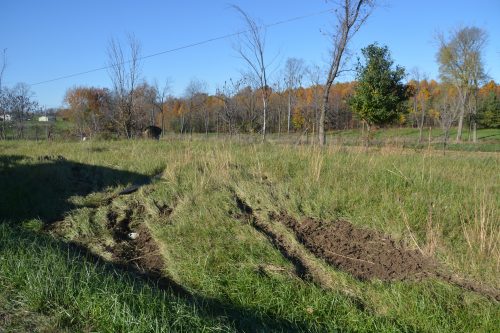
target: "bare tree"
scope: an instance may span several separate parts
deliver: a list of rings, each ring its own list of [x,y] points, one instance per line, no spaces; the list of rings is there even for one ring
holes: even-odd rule
[[[444,85],[443,90],[440,95],[438,100],[436,102],[438,111],[439,109],[439,116],[438,120],[444,133],[443,144],[443,153],[445,153],[449,137],[449,132],[452,125],[456,120],[461,108],[461,97],[448,85]]]
[[[228,131],[231,137],[236,131],[237,110],[238,112],[237,104],[234,97],[239,91],[243,81],[241,80],[235,81],[231,79],[229,81],[225,81],[223,86],[221,89],[217,88],[216,97],[223,102],[223,110],[222,117],[223,121],[227,123],[228,127]]]
[[[276,110],[275,115],[277,117],[276,121],[278,129],[278,139],[281,136],[282,120],[283,100],[285,96],[285,87],[284,83],[287,82],[285,78],[281,79],[278,79],[274,82],[273,87],[273,93],[270,97],[270,105],[273,105]],[[290,110],[289,108],[288,129],[290,125]],[[292,100],[289,99],[290,105]]]
[[[11,114],[17,130],[17,138],[22,139],[24,138],[25,122],[30,114],[34,113],[40,110],[38,102],[34,99],[34,95],[27,84],[23,83],[18,83],[14,88],[8,89],[4,89],[1,98],[1,102],[2,108]]]
[[[324,72],[317,64],[312,64],[307,67],[306,73],[308,81],[312,91],[312,98],[310,106],[311,110],[313,114],[313,129],[312,127],[313,143],[314,141],[314,135],[318,129],[319,117],[319,113],[321,105],[321,92],[322,90],[321,83]]]
[[[425,84],[427,84],[427,77],[424,73],[423,75],[418,68],[413,68],[412,75],[414,83],[412,100],[413,106],[413,111],[416,118],[417,125],[419,130],[419,136],[418,143],[421,143],[423,138],[423,128],[425,120],[426,108],[426,93],[428,93]],[[420,108],[420,115],[418,113]]]
[[[288,110],[287,129],[287,133],[290,133],[291,115],[292,105],[296,96],[294,95],[295,91],[301,84],[305,71],[304,61],[302,59],[292,58],[288,58],[285,64],[284,72],[285,80],[285,85],[287,89],[288,95]]]
[[[154,119],[154,113],[161,113],[161,121],[162,137],[164,136],[165,128],[165,106],[169,93],[171,89],[171,82],[168,78],[164,83],[162,87],[160,88],[157,81],[155,81],[154,88],[155,93],[154,98],[152,102],[155,110],[152,116]]]
[[[325,116],[327,112],[329,99],[330,89],[334,81],[340,73],[345,62],[343,56],[350,41],[355,34],[367,19],[371,13],[375,4],[375,0],[342,0],[339,9],[335,11],[337,22],[336,30],[331,36],[332,45],[330,66],[327,77],[323,94],[323,102],[320,114],[319,125],[319,144],[323,146],[326,142],[325,129]]]
[[[205,103],[208,96],[207,91],[207,82],[192,78],[185,90],[185,96],[188,101],[188,118],[190,129],[191,134],[194,126],[194,120],[196,113],[200,112],[203,113],[204,121],[204,126],[206,135],[208,135],[208,108],[206,108]]]
[[[258,83],[261,95],[263,107],[262,128],[262,139],[265,140],[266,136],[267,104],[268,106],[269,92],[267,79],[267,70],[268,64],[265,60],[265,29],[262,25],[258,25],[256,21],[252,18],[244,11],[239,7],[233,4],[232,8],[236,10],[241,16],[246,26],[247,30],[244,31],[238,34],[239,38],[234,48],[249,67],[251,72]]]
[[[476,94],[480,83],[486,79],[482,58],[482,53],[486,44],[487,36],[485,31],[476,27],[465,27],[454,32],[452,38],[448,41],[442,33],[438,37],[440,48],[437,56],[440,67],[439,68],[441,79],[445,82],[453,84],[457,90],[460,104],[460,111],[458,117],[458,124],[456,140],[457,142],[461,141],[464,117],[471,98]],[[476,127],[475,112],[475,108],[472,108],[474,113],[471,118],[474,132]]]
[[[120,42],[114,39],[110,40],[108,47],[109,74],[114,88],[115,105],[112,119],[119,127],[123,132],[127,138],[131,138],[136,127],[136,123],[134,106],[134,92],[140,80],[140,55],[141,47],[139,41],[132,35],[128,35],[129,58],[127,60],[122,46]]]

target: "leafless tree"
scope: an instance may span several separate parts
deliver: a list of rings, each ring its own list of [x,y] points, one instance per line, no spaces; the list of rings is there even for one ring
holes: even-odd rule
[[[206,135],[208,135],[208,109],[205,104],[206,100],[208,96],[207,92],[207,82],[192,78],[185,90],[185,97],[188,102],[188,118],[190,129],[191,134],[194,126],[194,121],[197,113],[202,113],[204,118],[204,126]]]
[[[312,90],[312,99],[310,107],[313,114],[313,124],[312,129],[313,141],[314,139],[315,131],[318,131],[319,115],[321,104],[321,95],[322,87],[321,83],[324,72],[317,64],[312,64],[307,67],[306,72],[306,76],[309,84]]]
[[[453,90],[449,85],[443,87],[443,91],[441,93],[439,97],[436,101],[436,106],[439,111],[439,116],[438,120],[444,133],[443,144],[443,151],[445,153],[449,137],[449,132],[452,125],[456,120],[460,112],[461,106],[461,96],[459,96],[455,90]]]
[[[235,81],[231,79],[229,81],[225,81],[222,88],[218,88],[216,93],[216,97],[223,102],[223,107],[222,120],[227,123],[228,127],[228,131],[231,137],[236,131],[236,125],[237,115],[238,109],[236,100],[234,98],[239,91],[243,81],[239,79]]]
[[[422,91],[423,87],[422,88],[423,81],[427,81],[426,76],[420,72],[419,68],[414,68],[412,71],[412,77],[415,85],[413,94],[412,98],[413,106],[413,111],[417,121],[417,125],[419,130],[419,136],[418,143],[421,143],[423,138],[423,128],[425,120],[426,107],[426,103],[425,99],[422,95]],[[419,107],[420,109],[420,115],[418,115]]]
[[[458,116],[458,124],[456,140],[457,142],[461,141],[464,117],[466,112],[467,107],[477,92],[480,83],[484,81],[486,77],[482,60],[482,53],[486,44],[487,36],[485,31],[476,27],[467,27],[454,31],[451,39],[447,40],[443,34],[438,35],[438,39],[440,48],[437,56],[440,67],[439,68],[441,79],[445,82],[453,84],[457,90],[460,103],[460,112]],[[476,139],[475,130],[476,126],[475,113],[475,108],[472,108],[473,113],[471,119],[473,123],[474,137],[474,142]]]
[[[171,89],[171,82],[168,78],[164,83],[162,87],[160,88],[157,81],[155,81],[154,88],[155,93],[154,95],[154,99],[152,103],[155,109],[155,112],[161,114],[161,122],[162,136],[164,136],[165,128],[165,105],[169,94]],[[154,119],[154,113],[153,116]]]
[[[287,89],[288,97],[288,108],[287,129],[287,133],[290,133],[291,115],[295,95],[294,94],[296,89],[301,85],[302,79],[304,75],[305,69],[304,62],[302,59],[292,58],[288,58],[285,64],[284,75],[285,85]]]
[[[281,78],[276,80],[273,85],[273,93],[270,97],[270,101],[271,109],[273,105],[276,110],[275,115],[277,117],[276,121],[278,129],[278,139],[281,135],[282,121],[282,110],[287,108],[283,106],[283,100],[285,96],[285,84],[286,80],[284,76],[281,80]],[[290,109],[289,109],[288,127],[290,126]],[[289,101],[291,105],[291,101],[289,98],[288,103]],[[273,97],[274,94],[274,99]],[[289,133],[289,128],[288,131]]]
[[[17,138],[22,139],[24,138],[25,122],[30,114],[34,113],[40,110],[38,103],[34,98],[34,96],[28,85],[24,83],[19,83],[11,89],[4,89],[1,99],[2,108],[7,111],[12,115],[12,119],[15,124],[17,131]]]
[[[112,38],[109,43],[108,48],[109,73],[114,89],[115,105],[112,119],[119,127],[123,132],[127,138],[131,138],[136,127],[136,123],[134,99],[134,92],[140,80],[140,57],[141,47],[139,41],[132,35],[128,35],[128,46],[129,54],[127,60],[124,49],[119,41]]]
[[[267,109],[269,95],[267,71],[268,65],[265,59],[265,48],[266,34],[265,27],[259,24],[244,11],[239,7],[233,4],[232,8],[238,12],[242,18],[245,24],[247,30],[244,31],[238,34],[238,39],[234,47],[235,50],[250,68],[250,72],[255,78],[258,83],[261,95],[263,108],[262,127],[262,139],[265,140],[266,136],[266,131]]]
[[[330,89],[334,81],[342,70],[342,68],[345,63],[344,54],[348,44],[355,34],[365,22],[371,13],[375,4],[375,0],[343,0],[339,2],[339,7],[336,11],[336,31],[330,35],[332,44],[330,65],[323,94],[323,102],[320,114],[319,125],[319,141],[320,145],[326,144],[325,123],[329,99]]]

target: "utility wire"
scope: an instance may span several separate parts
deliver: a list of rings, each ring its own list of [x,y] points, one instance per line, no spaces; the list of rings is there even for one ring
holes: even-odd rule
[[[220,40],[226,39],[240,35],[244,33],[250,32],[250,29],[241,31],[216,37],[193,43],[174,48],[160,52],[155,53],[144,56],[138,58],[138,60],[142,60],[190,48],[214,42]],[[29,84],[31,86],[39,85],[52,82],[70,78],[83,75],[108,69],[112,68],[113,66],[126,64],[132,62],[130,60],[119,63],[93,69],[62,76],[50,79]],[[331,8],[330,9],[291,18],[283,20],[268,24],[261,25],[260,28],[268,28],[292,22],[301,20],[307,18],[324,14],[332,11],[335,9]]]

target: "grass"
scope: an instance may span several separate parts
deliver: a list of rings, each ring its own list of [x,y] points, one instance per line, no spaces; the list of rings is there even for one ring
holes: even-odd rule
[[[240,211],[234,194],[242,198],[259,214],[283,210],[296,217],[311,217],[329,220],[344,218],[359,226],[380,230],[437,259],[443,267],[484,285],[499,288],[500,181],[498,153],[450,152],[444,156],[438,151],[375,147],[368,150],[333,145],[325,149],[304,146],[188,141],[171,140],[157,142],[135,141],[63,143],[0,141],[0,219],[5,220],[0,226],[0,326],[7,322],[6,330],[59,331],[140,332],[185,331],[422,332],[494,332],[500,325],[499,303],[435,279],[418,282],[362,282],[319,261],[332,283],[328,290],[292,275],[293,265],[260,233],[238,216]],[[105,248],[115,241],[108,227],[108,212],[124,215],[130,210],[132,223],[145,223],[158,245],[165,263],[164,275],[187,291],[187,296],[169,288],[161,288],[149,279],[118,266]],[[146,184],[132,195],[115,197],[120,190],[133,183]],[[57,221],[59,239],[40,231],[44,224]],[[160,177],[147,185],[148,178],[159,173]],[[64,160],[38,157],[64,155]],[[166,215],[159,207],[170,207]],[[262,266],[274,268],[263,272]]]
[[[50,132],[51,139],[66,139],[71,137],[74,126],[72,122],[63,120],[58,117],[55,121],[43,122],[38,122],[38,115],[27,121],[25,121],[23,125],[24,127],[22,137],[23,139],[36,140],[46,140],[48,132]],[[5,122],[5,137],[10,140],[19,138],[18,128],[15,122]]]

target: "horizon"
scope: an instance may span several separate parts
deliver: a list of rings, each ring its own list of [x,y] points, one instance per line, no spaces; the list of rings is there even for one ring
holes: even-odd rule
[[[181,96],[192,78],[207,82],[210,95],[226,80],[238,77],[245,66],[231,46],[232,38],[221,38],[242,30],[243,24],[235,11],[230,9],[227,2],[218,1],[198,3],[194,6],[176,1],[173,5],[148,2],[147,6],[130,6],[130,1],[124,6],[117,2],[61,3],[57,1],[34,3],[27,1],[8,1],[0,17],[0,31],[10,31],[0,39],[0,50],[7,48],[7,65],[2,86],[12,86],[19,82],[29,83],[40,104],[48,108],[61,108],[66,90],[78,86],[111,87],[108,72],[104,69],[63,79],[31,85],[35,83],[104,67],[107,63],[106,47],[111,37],[124,41],[127,33],[134,34],[141,43],[143,57],[158,53],[164,53],[142,61],[142,77],[150,84],[156,80],[160,84],[168,79],[172,82],[171,95]],[[360,55],[360,49],[374,42],[388,46],[395,64],[405,67],[409,81],[412,69],[417,68],[430,79],[439,81],[436,55],[438,48],[434,40],[437,31],[447,32],[461,26],[476,26],[487,31],[488,40],[483,57],[485,68],[491,80],[500,82],[500,40],[493,32],[500,31],[500,25],[494,14],[500,12],[500,2],[482,0],[472,3],[465,1],[444,1],[436,3],[429,1],[415,5],[395,1],[377,8],[349,45],[352,62]],[[278,0],[269,5],[263,1],[246,2],[238,0],[237,4],[263,25],[294,19],[271,27],[267,31],[266,59],[273,60],[271,68],[273,78],[289,57],[304,59],[305,63],[324,66],[328,54],[329,44],[322,32],[328,29],[333,17],[331,13],[320,13],[332,8],[333,4],[322,1],[304,2]],[[336,82],[352,81],[353,77],[352,73],[339,78]],[[438,8],[428,13],[430,4]],[[119,14],[112,19],[108,13]],[[429,21],[424,24],[419,23],[424,18]],[[72,16],[72,12],[79,12],[77,17]],[[88,23],[87,18],[93,18],[92,23]],[[189,46],[206,41],[202,45]]]

